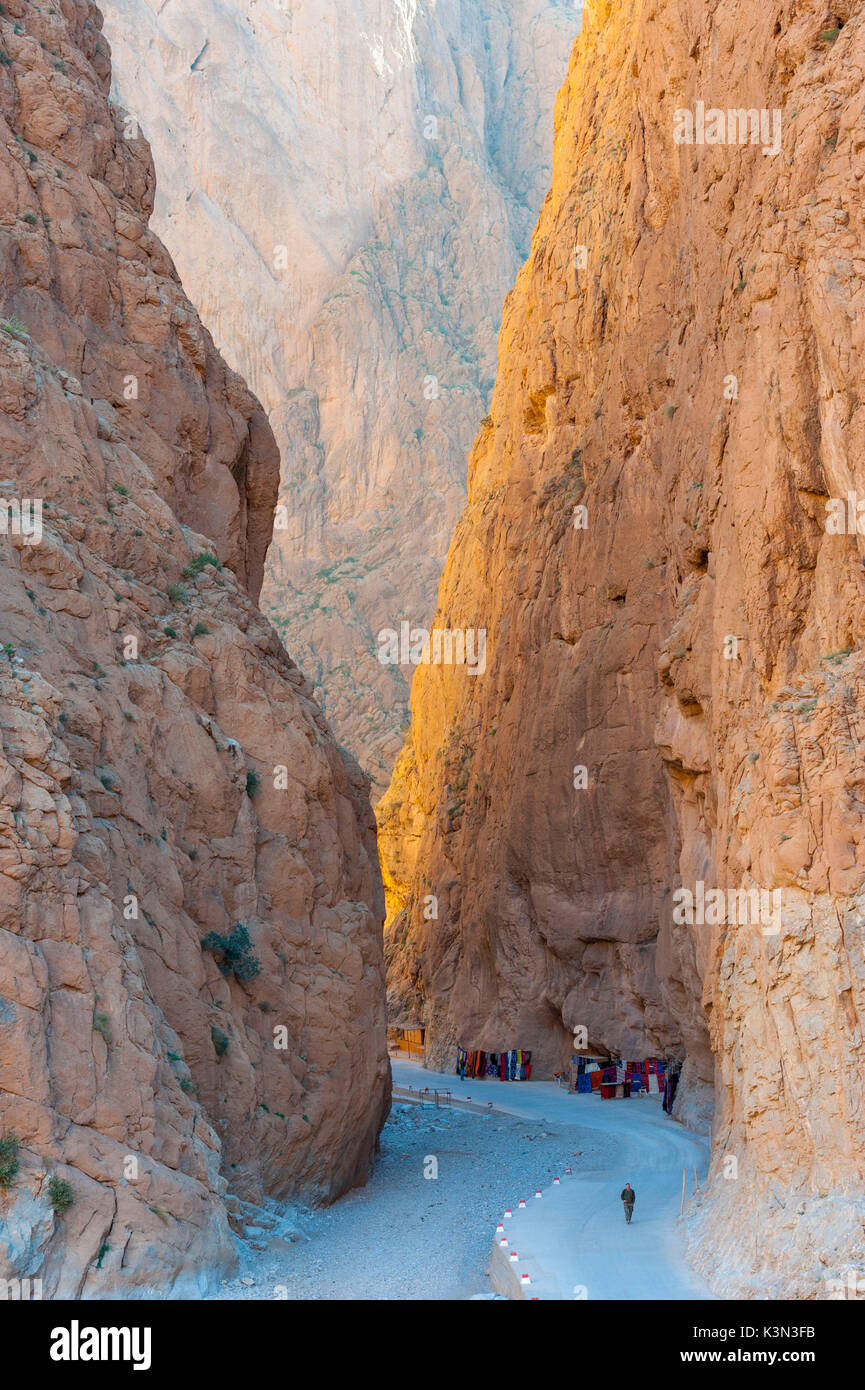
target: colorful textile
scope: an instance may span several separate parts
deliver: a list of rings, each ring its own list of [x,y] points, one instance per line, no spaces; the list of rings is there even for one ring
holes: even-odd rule
[[[577,1092],[583,1094],[592,1092],[592,1085],[591,1076],[586,1073],[577,1077]]]

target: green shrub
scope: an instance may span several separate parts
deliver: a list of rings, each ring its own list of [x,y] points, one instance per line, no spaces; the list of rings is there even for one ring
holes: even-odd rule
[[[169,599],[172,603],[188,603],[188,594],[184,587],[179,584],[173,583],[168,585],[166,592]]]
[[[203,622],[196,622],[192,630],[192,636],[195,637],[210,634],[210,630]]]
[[[213,1044],[217,1057],[222,1057],[228,1049],[229,1045],[229,1038],[223,1031],[214,1025],[212,1025],[210,1031]]]
[[[179,1083],[181,1089],[188,1094],[194,1092],[195,1088],[194,1083],[190,1077],[183,1077]]]
[[[74,1196],[70,1184],[65,1180],[52,1176],[49,1180],[47,1186],[47,1195],[55,1214],[62,1215],[74,1202]]]
[[[110,1046],[113,1040],[109,1015],[103,1012],[98,1012],[94,1014],[93,1025],[93,1029],[101,1035],[105,1041]]]
[[[177,632],[173,627],[167,626],[164,630],[164,634],[168,637],[172,639],[177,639]]]
[[[251,799],[255,797],[260,790],[261,780],[258,774],[255,770],[250,768],[247,772],[246,781],[246,793]]]
[[[17,1137],[13,1133],[8,1133],[0,1138],[0,1188],[7,1188],[12,1186],[20,1165],[17,1157],[19,1145]]]
[[[241,924],[236,924],[228,936],[222,936],[214,931],[209,932],[201,941],[202,950],[211,951],[222,974],[226,977],[233,973],[240,980],[249,980],[260,972],[260,963],[253,953],[247,929]]]
[[[217,569],[222,568],[216,556],[209,552],[202,552],[193,559],[190,563],[182,572],[182,577],[185,579],[193,578],[202,573],[205,568],[210,565]]]

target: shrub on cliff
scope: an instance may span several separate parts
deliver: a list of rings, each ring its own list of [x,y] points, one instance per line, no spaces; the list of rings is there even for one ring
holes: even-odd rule
[[[203,572],[206,567],[210,565],[217,569],[221,569],[221,564],[216,556],[208,552],[202,552],[194,557],[190,564],[182,571],[182,578],[187,579],[194,578]]]
[[[17,1174],[20,1165],[17,1155],[19,1146],[17,1138],[14,1134],[8,1133],[0,1138],[0,1188],[7,1188],[12,1185]]]
[[[47,1186],[47,1195],[55,1214],[61,1215],[74,1203],[74,1196],[70,1184],[65,1180],[52,1176],[49,1180]]]
[[[214,931],[208,932],[201,942],[202,949],[211,951],[222,974],[227,977],[233,973],[238,980],[249,980],[259,973],[260,963],[252,952],[251,943],[247,929],[241,924],[237,924],[228,936],[222,936]]]

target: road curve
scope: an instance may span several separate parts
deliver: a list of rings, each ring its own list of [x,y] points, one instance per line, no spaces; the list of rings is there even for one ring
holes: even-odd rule
[[[534,1122],[552,1121],[600,1131],[616,1145],[616,1167],[602,1171],[583,1170],[578,1156],[571,1161],[572,1176],[560,1173],[561,1185],[545,1188],[540,1200],[532,1193],[514,1193],[513,1217],[505,1222],[509,1247],[497,1250],[491,1270],[494,1285],[512,1297],[575,1300],[670,1300],[714,1298],[706,1284],[686,1265],[677,1224],[685,1168],[687,1193],[693,1192],[695,1179],[703,1183],[708,1163],[708,1142],[665,1116],[657,1096],[605,1102],[596,1095],[571,1095],[549,1082],[460,1081],[458,1077],[424,1071],[416,1064],[397,1059],[392,1062],[395,1085],[449,1089],[454,1096],[494,1102],[495,1108]],[[638,1196],[632,1224],[626,1225],[619,1193],[628,1180]],[[520,1258],[515,1266],[501,1258],[515,1249]],[[528,1272],[531,1284],[523,1289],[516,1275]],[[526,1199],[526,1209],[518,1209],[519,1197]]]

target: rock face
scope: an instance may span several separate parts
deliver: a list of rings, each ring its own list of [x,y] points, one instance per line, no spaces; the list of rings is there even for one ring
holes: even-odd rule
[[[114,52],[118,96],[152,141],[160,183],[155,225],[226,358],[249,380],[267,408],[283,457],[283,479],[263,603],[322,700],[333,729],[384,791],[401,745],[411,667],[379,663],[377,636],[382,629],[429,623],[447,546],[465,501],[465,459],[493,387],[500,306],[522,259],[550,177],[552,106],[581,17],[573,0],[360,0],[339,7],[310,0],[107,0],[106,21]]]
[[[84,0],[58,0],[50,11],[23,0],[5,0],[0,22],[0,535],[0,1137],[19,1169],[0,1190],[0,1276],[42,1278],[44,1296],[159,1296],[200,1291],[234,1259],[223,1194],[253,1201],[299,1192],[325,1201],[365,1178],[388,1101],[380,925],[383,903],[365,780],[337,748],[304,678],[256,606],[278,487],[278,451],[260,404],[217,354],[148,223],[155,186],[149,149],[108,103],[109,57],[98,11]],[[55,1214],[50,1178],[69,1183],[74,1205]],[[36,511],[18,524],[24,498],[43,502],[41,534]]]
[[[865,16],[854,2],[703,0],[598,0],[589,8],[557,106],[553,181],[526,265],[506,306],[491,414],[472,451],[467,504],[443,574],[436,626],[488,629],[486,674],[472,677],[463,666],[421,665],[413,685],[411,730],[381,812],[381,843],[392,922],[386,941],[394,1012],[425,1011],[432,1063],[449,1062],[452,1046],[531,1047],[548,1070],[570,1050],[570,1028],[585,1025],[591,1046],[684,1058],[681,1116],[699,1119],[713,1083],[715,1106],[712,1182],[690,1219],[696,1261],[722,1294],[815,1298],[865,1257],[863,869],[863,541],[827,526],[827,503],[865,488],[861,386],[865,140],[862,123]],[[776,893],[774,917],[728,904],[689,925],[680,890],[699,887]],[[757,143],[738,143],[738,110],[757,110]],[[734,140],[717,142],[730,110]]]

